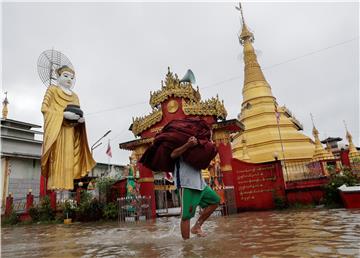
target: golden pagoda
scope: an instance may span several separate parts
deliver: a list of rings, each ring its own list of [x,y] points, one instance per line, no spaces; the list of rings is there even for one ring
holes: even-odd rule
[[[313,128],[313,135],[315,139],[315,149],[313,157],[314,160],[322,160],[331,159],[335,159],[330,149],[326,150],[325,149],[322,145],[319,138],[319,133],[315,126]]]
[[[245,126],[245,131],[234,136],[233,146],[233,156],[238,159],[253,163],[260,163],[274,160],[276,157],[282,160],[301,161],[312,159],[314,152],[314,144],[312,140],[299,131],[303,129],[302,126],[285,106],[279,107],[271,91],[271,87],[266,80],[258,62],[253,46],[254,36],[252,32],[247,28],[242,11],[241,5],[236,8],[240,11],[242,20],[242,30],[239,39],[240,43],[243,47],[245,68],[244,66],[244,84],[242,92],[243,98],[239,119]],[[242,159],[246,156],[246,160]]]
[[[331,160],[335,159],[330,149],[326,150],[325,149],[321,143],[320,139],[319,138],[319,133],[316,127],[315,126],[312,115],[311,116],[312,121],[313,125],[313,129],[312,131],[315,141],[315,149],[313,157],[313,160]]]
[[[360,159],[360,155],[359,151],[358,151],[353,143],[352,138],[352,136],[346,128],[346,137],[349,143],[349,157],[350,161],[359,161]]]

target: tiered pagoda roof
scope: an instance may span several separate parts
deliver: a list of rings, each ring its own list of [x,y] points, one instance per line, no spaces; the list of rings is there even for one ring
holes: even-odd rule
[[[218,119],[225,120],[227,115],[227,112],[224,105],[224,102],[219,100],[218,96],[212,98],[204,101],[201,100],[199,88],[195,90],[190,82],[184,82],[179,79],[177,74],[173,74],[168,67],[168,71],[166,75],[165,82],[162,81],[162,86],[160,90],[154,92],[150,92],[150,99],[149,103],[153,110],[151,113],[145,116],[133,118],[133,122],[130,129],[136,137],[137,136],[159,122],[163,119],[163,110],[161,104],[171,98],[182,98],[182,110],[185,115],[214,116]]]

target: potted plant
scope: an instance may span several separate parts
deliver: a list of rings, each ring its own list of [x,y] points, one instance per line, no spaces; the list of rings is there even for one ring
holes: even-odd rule
[[[75,214],[77,206],[76,201],[72,200],[73,199],[69,199],[65,201],[63,205],[63,210],[64,224],[71,224],[72,222],[72,220],[75,216]]]

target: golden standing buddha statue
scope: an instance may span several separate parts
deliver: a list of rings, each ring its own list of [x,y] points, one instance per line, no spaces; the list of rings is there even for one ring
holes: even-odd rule
[[[75,74],[73,70],[67,66],[61,66],[56,72],[58,85],[50,85],[47,90],[43,101],[41,110],[44,116],[44,128],[43,147],[41,161],[41,170],[42,174],[47,180],[47,189],[68,190],[74,189],[73,180],[84,177],[96,164],[89,150],[84,119],[81,111],[78,97],[72,90]],[[71,105],[74,109],[68,109]]]

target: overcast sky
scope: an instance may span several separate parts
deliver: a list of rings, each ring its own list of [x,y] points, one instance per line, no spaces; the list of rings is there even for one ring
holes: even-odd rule
[[[86,121],[90,146],[109,129],[113,156],[111,163],[127,164],[130,153],[119,149],[118,143],[135,139],[128,129],[134,116],[147,115],[151,110],[149,103],[149,92],[160,89],[160,81],[164,79],[168,66],[181,78],[188,68],[193,69],[203,100],[218,94],[225,103],[228,113],[228,119],[237,118],[242,100],[243,74],[242,46],[238,43],[237,34],[240,29],[239,13],[234,8],[235,3],[3,3],[2,28],[2,40],[3,92],[8,90],[9,108],[9,118],[42,125],[41,103],[46,90],[37,73],[37,59],[42,51],[53,48],[65,54],[74,65],[77,77],[74,91],[78,94]],[[246,21],[255,36],[254,46],[258,53],[258,60],[279,104],[287,106],[304,126],[304,133],[312,138],[310,113],[313,114],[321,139],[331,136],[345,138],[344,119],[353,136],[355,144],[359,145],[359,7],[358,2],[348,3],[247,3],[242,4]],[[97,162],[109,162],[105,153],[107,140],[93,152]]]

